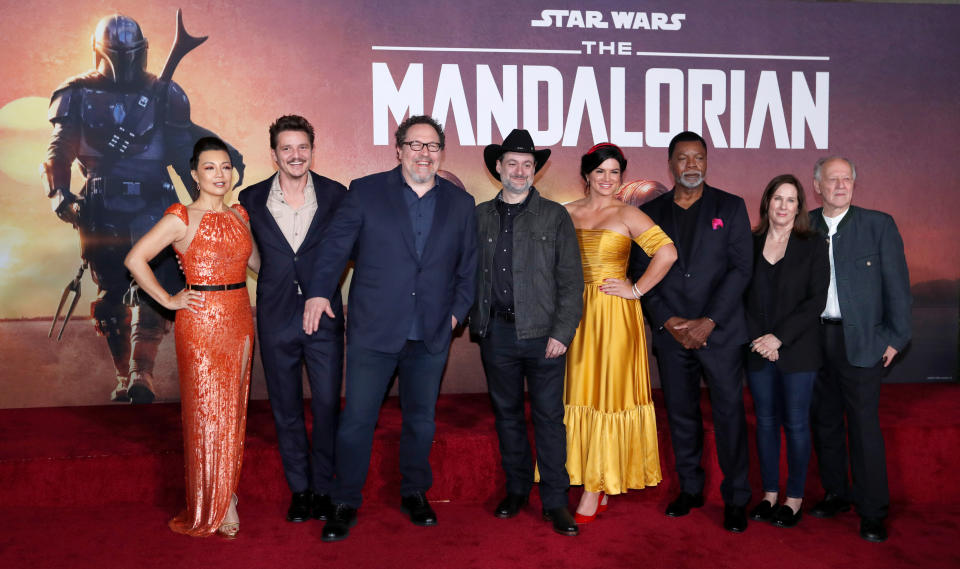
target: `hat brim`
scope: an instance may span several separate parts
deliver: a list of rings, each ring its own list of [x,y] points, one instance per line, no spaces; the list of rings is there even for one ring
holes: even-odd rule
[[[484,148],[484,161],[490,173],[495,179],[500,180],[499,174],[496,169],[496,163],[505,152],[519,152],[512,150],[504,150],[502,145],[498,144],[490,144]],[[539,172],[548,159],[551,153],[551,149],[541,149],[530,153],[534,155],[535,167],[535,174]],[[531,152],[521,152],[525,154]]]

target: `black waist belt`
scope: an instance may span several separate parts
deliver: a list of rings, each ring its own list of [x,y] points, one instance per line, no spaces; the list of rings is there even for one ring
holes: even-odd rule
[[[493,317],[502,321],[510,323],[515,323],[516,317],[515,312],[504,310],[496,310],[496,309],[492,311]]]
[[[246,282],[238,282],[240,283],[235,283],[223,285],[209,285],[189,284],[185,285],[187,289],[197,291],[223,291],[240,289],[246,287]]]
[[[843,322],[842,319],[836,318],[820,317],[820,323],[826,325],[842,325]]]

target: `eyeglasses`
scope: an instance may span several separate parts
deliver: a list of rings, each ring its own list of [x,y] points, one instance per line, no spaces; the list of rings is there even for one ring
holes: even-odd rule
[[[438,152],[441,148],[441,144],[438,142],[430,142],[426,143],[418,141],[406,141],[400,144],[403,145],[407,145],[413,151],[421,151],[425,145],[430,152]]]

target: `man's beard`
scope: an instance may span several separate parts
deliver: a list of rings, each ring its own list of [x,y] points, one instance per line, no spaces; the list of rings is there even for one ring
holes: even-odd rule
[[[697,187],[704,183],[705,178],[703,174],[698,172],[698,176],[696,180],[692,182],[690,181],[682,174],[678,176],[675,176],[675,182],[689,189],[693,189]]]

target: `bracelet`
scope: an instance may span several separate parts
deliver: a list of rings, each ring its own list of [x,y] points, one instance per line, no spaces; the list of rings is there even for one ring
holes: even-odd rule
[[[642,298],[642,292],[641,294],[635,282],[632,286],[632,288],[633,294],[636,300],[640,300],[641,296]]]

